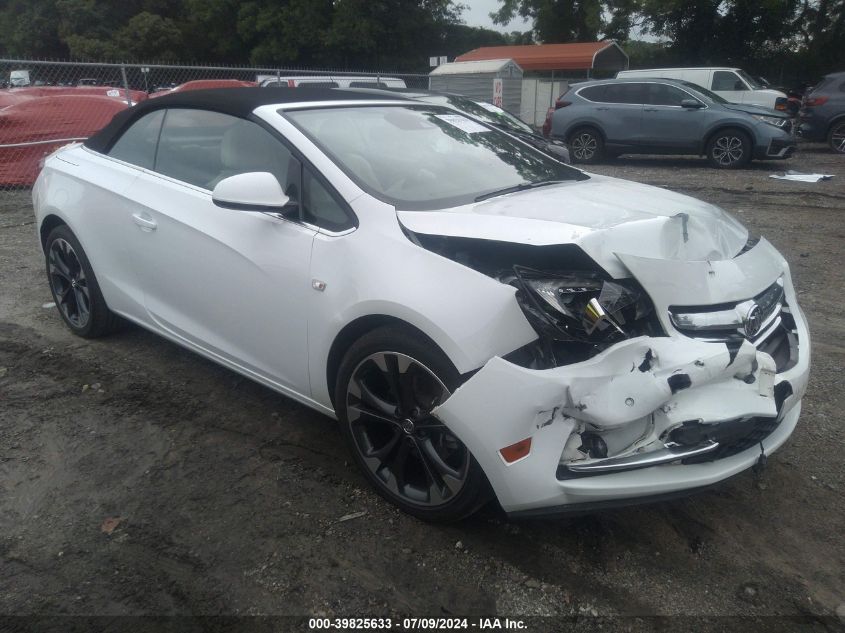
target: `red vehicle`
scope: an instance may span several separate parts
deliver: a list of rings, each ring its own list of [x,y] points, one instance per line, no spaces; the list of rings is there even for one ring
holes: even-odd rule
[[[125,90],[103,86],[93,87],[38,87],[16,88],[0,92],[0,186],[28,186],[34,183],[38,173],[41,159],[59,147],[74,141],[84,140],[109,122],[115,113],[128,107]],[[137,91],[129,91],[129,101],[133,103],[145,99],[147,94]]]

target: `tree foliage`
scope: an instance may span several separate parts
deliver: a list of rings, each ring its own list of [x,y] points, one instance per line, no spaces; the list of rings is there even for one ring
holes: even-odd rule
[[[429,55],[447,55],[451,58],[479,46],[585,41],[612,38],[622,42],[631,54],[633,66],[726,64],[740,66],[763,75],[812,76],[845,66],[845,0],[501,0],[493,19],[502,25],[519,16],[532,21],[530,31],[506,33],[463,25],[460,16],[464,7],[453,0],[119,0],[4,0],[0,5],[0,56],[98,60],[207,62],[233,64],[287,65],[349,69],[426,70]],[[644,36],[660,43],[635,42]]]
[[[500,8],[492,16],[497,23],[506,24],[517,15],[532,22],[532,35],[536,40],[546,43],[585,41],[606,38],[618,40],[633,50],[632,67],[664,64],[741,66],[768,76],[785,75],[792,78],[815,75],[845,66],[845,0],[499,0]],[[659,38],[660,43],[630,42],[643,36]]]
[[[475,47],[507,43],[504,35],[496,31],[466,26],[459,17],[463,7],[452,0],[119,0],[7,0],[0,5],[0,54],[5,56],[66,58],[105,61],[179,61],[315,67],[425,70],[429,55],[455,56]]]

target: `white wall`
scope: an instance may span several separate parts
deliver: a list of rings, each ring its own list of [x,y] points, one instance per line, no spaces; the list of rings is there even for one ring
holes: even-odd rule
[[[548,79],[537,79],[523,78],[522,83],[522,93],[520,117],[525,122],[538,127],[542,125],[545,120],[547,111],[553,104],[555,99],[568,89],[568,82],[563,80],[552,82]]]

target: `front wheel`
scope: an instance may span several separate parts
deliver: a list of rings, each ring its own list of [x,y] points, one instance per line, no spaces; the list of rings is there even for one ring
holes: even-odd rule
[[[828,144],[835,153],[845,154],[845,121],[839,121],[832,126],[828,135]]]
[[[347,352],[340,366],[335,392],[335,407],[343,434],[358,465],[380,495],[406,512],[424,520],[435,521],[454,521],[468,516],[487,501],[489,488],[483,472],[467,448],[431,411],[447,399],[460,382],[460,376],[446,356],[416,332],[398,327],[389,326],[376,329],[358,340]]]
[[[746,133],[736,129],[728,129],[717,132],[708,143],[706,151],[708,160],[713,167],[721,169],[736,169],[744,166],[751,160],[751,141]]]

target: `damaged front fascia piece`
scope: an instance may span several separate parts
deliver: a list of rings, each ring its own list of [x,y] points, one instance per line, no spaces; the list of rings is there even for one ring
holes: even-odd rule
[[[774,394],[775,364],[772,358],[744,340],[737,351],[723,344],[685,339],[643,336],[619,343],[584,362],[543,370],[527,369],[495,356],[432,413],[446,424],[469,446],[488,475],[509,468],[508,477],[489,477],[500,500],[510,498],[508,488],[519,487],[519,462],[505,466],[498,450],[533,436],[531,453],[519,461],[536,459],[554,468],[561,459],[565,447],[581,440],[573,435],[587,430],[605,433],[629,427],[635,431],[624,446],[610,446],[609,458],[665,448],[661,440],[671,428],[693,419],[710,425],[746,416],[774,417],[778,414]]]

